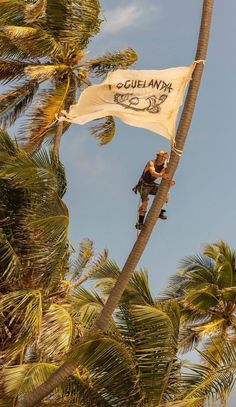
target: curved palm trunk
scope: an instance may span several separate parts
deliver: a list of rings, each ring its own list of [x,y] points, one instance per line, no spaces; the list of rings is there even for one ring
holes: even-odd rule
[[[53,154],[54,158],[60,157],[59,156],[59,154],[61,139],[63,131],[63,122],[59,122],[56,133],[54,141],[53,150]]]
[[[81,344],[98,332],[105,329],[114,310],[117,306],[122,295],[139,261],[151,235],[153,229],[158,219],[162,207],[166,199],[169,188],[169,184],[167,180],[163,180],[147,216],[144,229],[141,232],[133,247],[121,273],[103,309],[97,319],[92,329],[81,340]],[[176,138],[176,149],[183,150],[185,142],[191,122],[203,70],[203,64],[200,63],[196,65],[185,102],[183,111],[178,128]],[[24,402],[24,407],[30,407],[36,404],[52,392],[54,388],[65,380],[77,367],[76,362],[66,361],[48,380],[36,389],[33,393],[29,394]],[[203,6],[202,17],[197,49],[196,56],[196,60],[205,60],[207,51],[214,0],[203,0]],[[176,153],[172,151],[169,164],[167,170],[171,179],[173,177],[177,168],[180,158]],[[23,407],[19,402],[18,407]]]

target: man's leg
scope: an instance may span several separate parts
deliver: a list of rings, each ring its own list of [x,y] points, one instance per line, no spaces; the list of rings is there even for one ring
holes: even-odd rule
[[[136,226],[137,229],[142,229],[143,227],[145,215],[146,214],[148,205],[149,199],[148,195],[141,195],[141,204],[139,208],[138,213],[139,216],[138,221],[135,226]]]

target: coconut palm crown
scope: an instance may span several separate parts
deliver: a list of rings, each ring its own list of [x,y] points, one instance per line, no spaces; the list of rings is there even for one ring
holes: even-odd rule
[[[214,337],[218,342],[228,340],[236,344],[236,281],[235,252],[224,241],[209,245],[205,245],[201,254],[187,257],[182,261],[179,272],[171,278],[169,286],[164,295],[166,299],[177,298],[182,307],[182,346],[184,350],[189,350],[201,340]]]
[[[34,2],[22,0],[0,0],[1,13],[0,18],[0,80],[3,85],[8,85],[7,90],[0,97],[0,124],[6,127],[13,124],[22,113],[27,111],[26,117],[21,125],[20,136],[30,150],[36,150],[44,140],[54,136],[58,133],[64,133],[68,127],[69,123],[59,124],[54,118],[63,109],[67,109],[76,101],[76,91],[82,89],[90,84],[89,76],[102,77],[108,72],[120,68],[126,68],[137,60],[137,53],[131,48],[90,59],[84,59],[86,53],[85,49],[94,35],[99,32],[102,20],[100,16],[101,11],[99,0],[38,0]],[[112,117],[108,117],[103,124],[94,126],[93,132],[103,145],[111,140],[115,131],[115,125]]]
[[[69,350],[69,358],[77,360],[77,369],[59,386],[54,391],[52,395],[43,401],[41,405],[71,407],[77,405],[85,407],[170,407],[175,406],[190,407],[202,407],[207,400],[212,407],[217,399],[224,406],[234,382],[236,359],[235,349],[229,344],[218,350],[220,358],[208,352],[200,352],[204,362],[197,364],[186,363],[184,372],[181,368],[183,363],[177,356],[180,318],[180,310],[177,301],[162,302],[154,298],[150,292],[147,273],[143,270],[134,273],[110,324],[103,333],[97,334],[82,344],[78,341],[84,330],[89,329],[103,306],[111,287],[120,272],[118,265],[107,256],[106,250],[95,261],[92,242],[87,240],[82,242],[78,259],[74,264],[70,282],[71,288],[56,298],[51,298],[52,302],[49,307],[44,307],[42,329],[37,341],[38,353],[33,353],[32,348],[26,353],[22,363],[9,366],[3,370],[4,396],[0,401],[0,405],[4,407],[17,401],[26,402],[28,393],[49,377],[64,359],[67,348],[74,342],[79,344]],[[86,279],[94,280],[97,285],[92,289],[87,289],[82,285]]]

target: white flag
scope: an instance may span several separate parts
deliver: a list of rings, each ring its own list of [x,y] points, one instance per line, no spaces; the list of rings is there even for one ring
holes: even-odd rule
[[[82,92],[77,104],[71,106],[68,114],[64,111],[59,120],[73,123],[84,124],[90,121],[108,116],[117,116],[124,122],[130,125],[147,129],[173,140],[175,136],[176,121],[179,108],[182,102],[186,87],[191,78],[195,63],[187,67],[183,67],[171,68],[163,70],[118,70],[108,74],[106,79],[102,84],[90,86]]]

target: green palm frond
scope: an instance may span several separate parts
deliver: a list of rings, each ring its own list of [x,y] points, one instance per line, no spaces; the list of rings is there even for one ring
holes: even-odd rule
[[[202,398],[215,401],[220,400],[224,406],[235,382],[236,362],[236,348],[228,343],[224,343],[224,347],[219,348],[217,357],[215,352],[211,353],[198,351],[207,362],[207,366],[194,364],[186,364],[186,367],[190,369],[193,373],[187,374],[184,377],[186,392],[185,390],[184,401],[193,398]]]
[[[92,326],[92,325],[96,318],[100,313],[104,305],[104,299],[95,291],[89,291],[82,287],[78,287],[73,291],[71,300],[72,304],[72,309],[79,317],[80,322],[85,328]]]
[[[112,116],[107,116],[106,119],[104,123],[92,126],[90,129],[91,134],[97,139],[98,139],[100,145],[104,145],[110,142],[114,138],[116,126],[115,127],[115,122]]]
[[[216,243],[208,245],[205,245],[203,249],[204,254],[209,257],[216,262],[218,261],[223,257],[232,263],[236,264],[235,263],[235,253],[225,242],[221,241]]]
[[[0,130],[0,151],[1,155],[3,153],[7,155],[9,160],[10,157],[14,157],[18,155],[19,153],[19,149],[17,145],[10,137],[7,131],[3,128],[1,129]]]
[[[34,28],[26,26],[7,26],[2,27],[2,31],[5,35],[12,43],[15,46],[24,54],[29,56],[27,57],[31,59],[35,58],[39,58],[51,56],[63,57],[62,50],[60,43],[55,40],[53,36],[49,35],[49,33],[39,28]],[[34,47],[29,45],[34,44]]]
[[[141,269],[139,272],[137,271],[134,272],[127,287],[127,288],[124,293],[121,300],[122,304],[136,304],[140,305],[145,304],[150,305],[154,305],[154,299],[150,291],[148,281],[148,274],[146,269]]]
[[[69,44],[69,53],[74,53],[78,50],[84,49],[87,45],[92,36],[98,32],[101,22],[99,17],[100,11],[100,6],[98,0],[76,0],[72,3],[58,0],[56,4],[53,0],[47,0],[46,19],[46,23],[53,36],[62,43]]]
[[[35,232],[35,236],[41,237],[43,239],[47,239],[52,241],[56,244],[64,243],[68,239],[67,232],[67,228],[69,223],[68,210],[64,203],[58,199],[52,207],[51,209],[53,213],[49,213],[48,208],[43,209],[42,205],[39,212],[41,211],[41,217],[40,213],[35,216],[33,215],[31,220],[29,222],[29,228]],[[53,212],[54,208],[54,214]]]
[[[20,61],[12,61],[0,59],[0,78],[1,82],[3,79],[4,83],[4,84],[8,83],[13,80],[18,80],[23,78],[25,74],[24,70],[27,65],[28,64]]]
[[[215,285],[210,286],[209,284],[208,288],[204,283],[204,287],[198,287],[198,291],[194,289],[189,290],[184,299],[184,304],[192,309],[197,309],[199,313],[200,312],[205,313],[205,311],[210,309],[212,307],[216,306],[218,303],[218,291]]]
[[[65,188],[65,176],[62,165],[60,162],[48,154],[46,150],[42,150],[31,156],[27,154],[23,151],[19,152],[17,156],[13,157],[5,156],[5,158],[0,154],[4,165],[0,173],[1,178],[9,181],[14,188],[24,188],[41,195],[48,196],[60,195]],[[48,188],[44,188],[46,184]]]
[[[5,385],[6,393],[8,396],[13,398],[19,396],[27,397],[27,394],[34,390],[39,385],[46,381],[57,369],[56,364],[46,363],[35,363],[33,364],[25,364],[18,366],[9,367],[4,370],[3,375]],[[56,389],[53,396],[53,400],[50,398],[44,401],[45,405],[67,407],[71,407],[81,405],[84,407],[113,407],[104,398],[89,385],[89,383],[77,374],[71,376]]]
[[[97,77],[104,77],[109,72],[119,69],[126,69],[137,61],[138,57],[136,52],[133,48],[129,48],[124,50],[118,51],[114,53],[108,53],[104,55],[90,60],[86,62],[86,66],[87,66],[90,73]]]
[[[161,400],[167,386],[167,381],[171,366],[176,353],[176,346],[173,335],[173,330],[168,317],[165,313],[154,307],[146,306],[134,306],[131,310],[131,314],[136,330],[135,342],[136,356],[136,362],[138,366],[140,374],[140,378],[145,394],[148,403],[152,402],[153,405],[158,404]]]
[[[97,391],[109,402],[114,406],[127,406],[127,400],[129,400],[130,404],[135,407],[140,401],[140,389],[138,386],[136,368],[132,356],[132,351],[130,350],[123,344],[111,338],[104,337],[102,338],[95,338],[81,345],[78,345],[70,354],[68,358],[78,363],[80,369],[81,366],[89,372],[89,380],[95,391]]]
[[[34,96],[38,89],[38,83],[35,81],[29,81],[5,93],[0,96],[0,125],[5,126],[12,125],[22,112],[24,112],[32,101]]]
[[[47,0],[37,0],[32,4],[27,4],[25,10],[25,19],[26,23],[30,23],[37,22],[45,17],[46,12]]]
[[[120,319],[121,329],[124,335],[128,335],[127,340],[130,341],[135,350],[135,361],[139,374],[140,382],[141,382],[147,405],[154,406],[158,405],[162,400],[165,395],[169,380],[171,375],[173,381],[173,377],[179,375],[179,370],[173,367],[176,362],[177,342],[176,332],[169,316],[158,307],[150,306],[136,305],[130,307],[123,315]]]
[[[0,231],[0,266],[2,277],[9,283],[13,283],[18,281],[22,278],[24,274],[24,270],[22,266],[20,258],[13,246],[1,228]]]
[[[64,279],[68,269],[68,211],[64,203],[58,199],[52,197],[51,203],[48,198],[44,199],[41,199],[41,203],[37,203],[37,207],[31,212],[33,212],[31,216],[29,215],[27,220],[28,222],[27,230],[31,244],[31,250],[27,258],[32,262],[34,269],[34,278],[41,281],[46,293],[53,292],[63,278]]]
[[[28,58],[28,52],[27,54],[20,51],[18,47],[12,43],[12,41],[8,38],[4,32],[0,30],[0,52],[1,58],[8,59],[9,59],[9,63],[10,62],[15,60],[24,62],[28,64],[29,63]],[[1,4],[0,2],[0,6],[1,8]]]
[[[4,321],[8,328],[11,335],[11,340],[5,352],[9,358],[15,358],[19,352],[21,352],[27,344],[36,339],[41,329],[42,317],[42,300],[40,291],[30,289],[32,290],[23,290],[5,294],[0,297],[0,309],[1,313],[4,317]]]
[[[72,318],[70,314],[65,307],[59,304],[52,304],[49,308],[44,314],[42,321],[42,332],[38,342],[41,350],[41,354],[44,358],[43,360],[53,359],[54,361],[61,358],[61,355],[66,353],[69,349],[71,344],[73,331],[73,322]]]
[[[32,110],[28,115],[28,119],[22,127],[21,138],[22,141],[26,142],[26,148],[30,150],[35,150],[40,147],[45,138],[49,135],[51,130],[57,128],[58,124],[56,120],[56,115],[59,114],[64,105],[65,100],[67,95],[69,91],[69,79],[65,82],[56,82],[55,86],[50,87],[39,92],[32,105]]]

